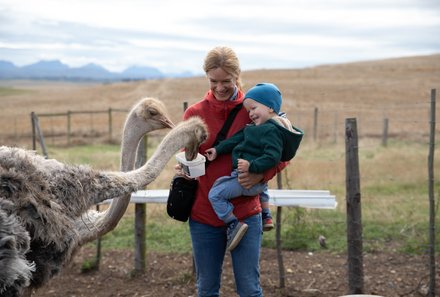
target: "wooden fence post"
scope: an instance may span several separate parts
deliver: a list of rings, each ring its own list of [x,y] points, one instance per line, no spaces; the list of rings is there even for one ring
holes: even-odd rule
[[[32,133],[32,148],[35,152],[36,148],[36,129],[34,119],[35,112],[31,112],[30,117],[31,117]]]
[[[347,236],[348,258],[348,271],[349,293],[352,294],[363,294],[363,282],[362,229],[361,203],[360,182],[358,151],[358,145],[357,124],[355,118],[348,118],[346,121],[346,191],[347,221]]]
[[[67,112],[67,144],[70,145],[71,141],[71,112],[69,109]]]
[[[282,250],[281,229],[281,225],[282,207],[278,206],[277,207],[276,228],[276,245],[277,255],[279,274],[279,287],[284,289],[285,285],[285,270],[283,261]],[[282,177],[281,172],[277,174],[277,181],[278,189],[282,189],[283,188],[282,183]]]
[[[43,134],[40,128],[38,117],[33,111],[31,114],[32,125],[33,133],[33,149],[36,150],[36,137],[37,135],[42,149],[43,154],[46,159],[48,159],[48,154],[47,149],[44,138]]]
[[[313,139],[315,143],[317,141],[318,125],[318,109],[316,106],[314,109],[314,117],[313,134]]]
[[[108,110],[108,125],[109,139],[110,143],[112,140],[112,121],[113,123],[112,118],[112,110],[111,106]]]
[[[99,270],[101,258],[102,258],[102,252],[101,254],[102,248],[102,238],[100,237],[99,236],[96,240],[96,256],[92,265],[91,270]],[[98,213],[100,209],[100,205],[98,203],[95,208]]]
[[[436,266],[435,259],[435,212],[434,177],[434,163],[435,141],[436,117],[436,89],[431,89],[431,104],[430,127],[430,137],[429,150],[428,163],[429,185],[429,243],[429,257],[430,277],[428,295],[430,297],[435,297],[435,264]]]
[[[145,232],[146,228],[146,203],[135,203],[135,221],[134,225],[135,229],[135,254],[134,273],[142,273],[145,271],[146,261],[146,236]],[[147,158],[147,148],[148,138],[146,134],[139,144],[137,152],[137,157],[136,161],[135,168],[139,168],[146,162]]]

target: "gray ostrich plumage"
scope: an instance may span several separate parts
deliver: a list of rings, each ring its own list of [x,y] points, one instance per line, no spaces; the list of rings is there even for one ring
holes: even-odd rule
[[[114,228],[124,212],[129,201],[131,193],[143,188],[157,177],[171,157],[179,150],[185,146],[188,160],[196,157],[198,146],[207,138],[207,128],[200,118],[192,118],[177,125],[168,133],[147,163],[139,169],[133,170],[136,151],[140,139],[148,131],[173,126],[166,115],[164,105],[156,99],[149,98],[143,100],[134,107],[127,118],[124,130],[121,152],[121,172],[108,172],[95,170],[88,166],[65,164],[52,159],[47,160],[33,152],[18,148],[0,146],[0,296],[16,296],[31,295],[32,289],[42,286],[71,260],[72,255],[79,246],[104,234]],[[89,210],[92,205],[116,197],[108,210],[101,213]]]

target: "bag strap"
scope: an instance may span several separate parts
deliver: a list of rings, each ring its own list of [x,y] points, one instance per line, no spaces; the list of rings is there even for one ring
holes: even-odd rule
[[[213,147],[215,146],[223,140],[226,139],[226,135],[233,121],[241,108],[242,108],[243,104],[244,103],[239,103],[231,110],[223,126],[217,135],[217,136],[214,142]]]

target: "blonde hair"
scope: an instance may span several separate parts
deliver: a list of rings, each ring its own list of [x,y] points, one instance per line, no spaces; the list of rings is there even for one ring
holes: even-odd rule
[[[239,60],[235,52],[231,48],[223,46],[218,46],[209,51],[205,58],[203,68],[206,73],[214,69],[221,68],[230,75],[232,75],[236,80],[236,84],[239,89],[242,90],[242,85],[240,76],[241,72]]]

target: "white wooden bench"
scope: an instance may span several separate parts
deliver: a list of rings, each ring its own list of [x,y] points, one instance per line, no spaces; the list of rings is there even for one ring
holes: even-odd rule
[[[306,208],[329,209],[336,209],[337,203],[335,196],[330,194],[330,191],[324,190],[297,190],[275,189],[269,189],[270,203],[271,205],[283,207],[288,206]],[[150,190],[141,190],[136,192],[131,195],[131,203],[153,203],[166,204],[169,191],[168,189],[152,189]]]

